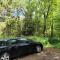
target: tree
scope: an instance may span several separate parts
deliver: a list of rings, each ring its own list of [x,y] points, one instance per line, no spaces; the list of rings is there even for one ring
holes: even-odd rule
[[[50,13],[51,13],[51,12],[52,0],[44,0],[42,1],[44,6],[43,10],[44,12],[43,11],[44,19],[44,26],[43,30],[44,38],[46,35],[46,23]]]
[[[23,31],[24,29],[23,33],[27,35],[30,35],[28,34],[33,35],[34,27],[34,21],[32,19],[32,14],[34,10],[33,9],[34,5],[33,7],[33,0],[28,0],[27,2],[25,14],[24,24]]]

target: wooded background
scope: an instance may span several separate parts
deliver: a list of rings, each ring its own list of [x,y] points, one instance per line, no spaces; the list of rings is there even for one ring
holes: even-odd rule
[[[40,36],[49,38],[51,41],[51,39],[55,39],[60,40],[60,0],[0,0],[0,37],[4,37],[3,38],[7,36],[7,37],[12,36],[18,37],[23,36]]]

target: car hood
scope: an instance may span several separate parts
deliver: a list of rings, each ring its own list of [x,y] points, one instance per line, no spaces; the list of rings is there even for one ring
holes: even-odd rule
[[[0,48],[5,48],[7,46],[0,46]]]

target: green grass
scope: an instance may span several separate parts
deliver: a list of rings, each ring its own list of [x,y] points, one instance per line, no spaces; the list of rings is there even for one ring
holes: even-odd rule
[[[60,50],[60,42],[56,44],[52,47],[56,48],[59,48]]]
[[[41,42],[45,48],[48,47],[56,48],[60,48],[60,41],[59,41],[55,39],[50,41],[53,43],[50,43],[49,38],[44,37],[46,38],[38,36],[28,36],[27,38],[31,39],[37,42]]]
[[[54,46],[50,44],[48,40],[48,38],[41,37],[35,36],[28,36],[27,38],[31,39],[37,42],[41,42],[42,43],[44,47],[52,47]]]

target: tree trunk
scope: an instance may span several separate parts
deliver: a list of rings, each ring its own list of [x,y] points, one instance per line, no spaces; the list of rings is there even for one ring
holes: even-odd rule
[[[53,38],[53,19],[51,22],[51,38]]]
[[[46,32],[45,34],[46,30],[46,16],[44,12],[44,23],[43,34],[45,38]]]

